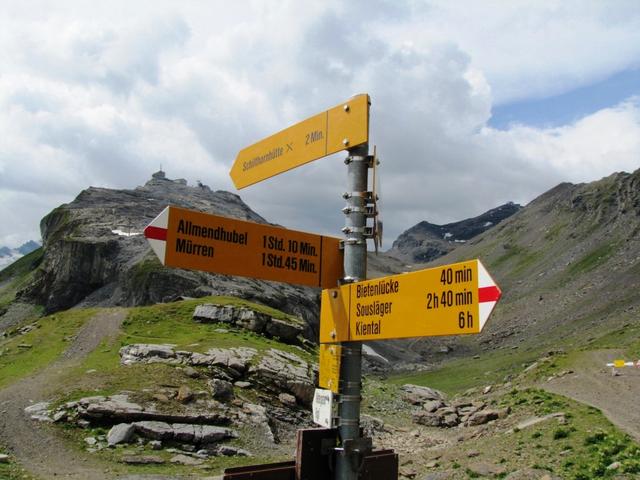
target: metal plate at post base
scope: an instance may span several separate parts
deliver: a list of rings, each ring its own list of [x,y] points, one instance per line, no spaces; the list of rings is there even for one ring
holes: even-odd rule
[[[298,431],[297,438],[296,465],[296,480],[327,480],[335,478],[335,472],[333,468],[335,455],[342,453],[334,449],[337,436],[337,429],[303,429]],[[381,450],[369,453],[365,456],[358,476],[358,480],[398,480],[398,455],[392,450]],[[362,447],[370,446],[370,439],[362,439]]]
[[[294,461],[285,462],[239,467],[225,469],[223,476],[223,480],[296,480],[296,466]]]

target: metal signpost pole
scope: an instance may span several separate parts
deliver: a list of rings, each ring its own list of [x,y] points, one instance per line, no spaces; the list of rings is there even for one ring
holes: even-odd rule
[[[339,415],[339,434],[343,449],[338,452],[336,462],[336,480],[357,480],[358,470],[364,453],[358,442],[360,435],[361,371],[362,342],[348,342],[342,344],[342,352]],[[369,161],[368,154],[368,143],[349,149],[349,156],[345,161],[348,171],[348,184],[345,196],[347,204],[343,211],[346,217],[344,232],[346,236],[344,243],[344,264],[345,282],[356,282],[366,279],[366,260],[367,250],[365,232]]]

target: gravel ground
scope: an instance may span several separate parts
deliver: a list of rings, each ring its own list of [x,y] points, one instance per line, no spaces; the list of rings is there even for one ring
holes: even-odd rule
[[[21,380],[0,391],[0,443],[6,446],[24,468],[35,476],[44,479],[63,478],[67,479],[102,480],[109,477],[110,467],[79,451],[68,448],[50,426],[30,419],[24,412],[24,408],[32,404],[49,399],[52,391],[56,388],[58,381],[68,369],[77,365],[106,338],[117,334],[126,314],[125,310],[116,309],[99,313],[90,320],[79,333],[77,337],[60,359],[33,376]]]
[[[619,350],[586,351],[581,362],[573,367],[574,373],[557,378],[543,384],[542,388],[554,393],[566,396],[585,404],[593,406],[601,410],[612,423],[640,442],[640,369],[635,367],[627,367],[616,370],[619,375],[613,376],[610,368],[605,365],[616,359],[625,359]],[[626,358],[628,360],[638,360]]]

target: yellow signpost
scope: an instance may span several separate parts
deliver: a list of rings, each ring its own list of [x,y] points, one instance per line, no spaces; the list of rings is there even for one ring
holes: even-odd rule
[[[341,104],[298,123],[241,150],[237,156],[230,172],[231,177],[237,189],[241,189],[309,162],[337,152],[368,142],[369,122],[369,96],[365,94],[355,96]]]
[[[341,363],[341,346],[334,344],[321,344],[319,348],[319,386],[331,391],[337,395],[339,392],[340,367]]]
[[[323,291],[321,301],[320,343],[325,343],[417,337],[479,333],[501,295],[500,290],[478,259],[464,262],[366,281],[344,285],[338,288]]]
[[[145,230],[145,235],[162,263],[166,266],[263,279],[324,288],[335,287],[343,274],[343,256],[339,246],[339,239],[229,218],[168,206]]]

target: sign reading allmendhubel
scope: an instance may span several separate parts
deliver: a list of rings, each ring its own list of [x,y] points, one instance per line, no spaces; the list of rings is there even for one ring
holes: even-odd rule
[[[317,287],[334,287],[342,276],[342,253],[339,248],[339,239],[302,232],[172,207],[167,207],[145,230],[145,235],[162,263],[167,266],[263,279]]]

